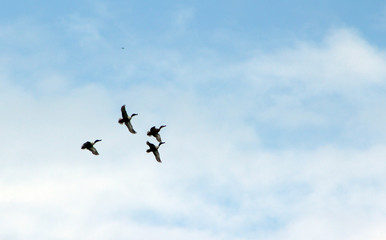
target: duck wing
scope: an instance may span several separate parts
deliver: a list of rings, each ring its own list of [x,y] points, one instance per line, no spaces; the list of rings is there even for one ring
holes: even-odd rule
[[[122,117],[124,118],[128,118],[128,115],[125,108],[125,106],[124,104],[121,108]]]
[[[158,133],[154,135],[158,142],[161,143],[162,142],[160,134],[158,134]]]
[[[91,143],[87,141],[88,142],[86,142],[82,145],[81,149],[87,149],[93,145]]]
[[[149,150],[151,152],[157,151],[157,147],[153,144],[148,141],[146,143],[149,147],[148,151]]]
[[[95,148],[94,147],[91,147],[87,149],[89,150],[95,155],[99,155],[99,154]]]
[[[132,125],[130,121],[126,121],[128,122],[125,122],[125,124],[130,132],[134,134],[137,132],[134,130]]]
[[[153,152],[155,157],[157,161],[161,163],[162,162],[160,158],[160,155],[158,151],[155,151]]]

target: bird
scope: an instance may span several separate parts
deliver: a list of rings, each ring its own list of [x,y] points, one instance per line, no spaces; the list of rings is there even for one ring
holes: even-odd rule
[[[101,140],[96,140],[92,143],[88,141],[83,144],[81,148],[82,149],[86,149],[90,151],[95,155],[99,155],[99,154],[95,148],[94,149],[94,144],[100,141],[103,141]]]
[[[165,143],[166,142],[161,142],[156,146],[148,141],[146,143],[149,147],[150,148],[145,151],[148,153],[153,152],[154,155],[157,161],[161,163],[160,155],[159,154],[158,149],[160,146],[161,145]]]
[[[159,134],[159,131],[164,127],[166,127],[166,125],[162,125],[158,128],[154,127],[156,126],[151,127],[151,128],[147,133],[148,136],[154,136],[157,140],[158,142],[162,142],[161,137]]]
[[[134,113],[129,117],[126,111],[125,106],[124,104],[121,108],[122,116],[123,117],[118,120],[119,125],[124,123],[127,127],[130,132],[134,134],[136,134],[136,131],[134,130],[132,125],[130,121],[131,121],[132,117],[137,115],[139,114]]]

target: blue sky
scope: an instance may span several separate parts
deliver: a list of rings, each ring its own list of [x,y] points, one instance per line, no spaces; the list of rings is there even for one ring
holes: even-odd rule
[[[9,240],[20,239],[182,239],[225,240],[257,239],[280,240],[337,239],[385,239],[386,211],[385,145],[386,97],[386,4],[381,1],[327,1],[321,2],[299,1],[194,1],[190,2],[172,1],[68,1],[63,3],[48,1],[9,1],[3,3],[0,18],[0,129],[2,137],[0,141],[0,238]],[[144,134],[151,126],[168,125],[160,132],[165,143],[160,149],[162,165],[146,152],[146,141],[155,141]],[[138,133],[133,135],[117,123],[123,103],[130,113],[139,113],[131,122]],[[96,156],[79,148],[84,141],[103,139],[96,146],[101,155]]]

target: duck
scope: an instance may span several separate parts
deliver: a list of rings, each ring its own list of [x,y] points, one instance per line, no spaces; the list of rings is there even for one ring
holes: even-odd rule
[[[145,151],[148,153],[153,152],[154,155],[157,161],[161,163],[162,162],[160,158],[159,152],[158,151],[158,147],[159,149],[160,145],[164,144],[166,142],[161,142],[156,146],[148,141],[146,143],[149,147],[150,148]]]
[[[157,140],[157,141],[161,143],[162,142],[161,137],[159,134],[159,131],[164,127],[166,127],[166,125],[162,125],[158,128],[154,127],[156,126],[151,127],[151,128],[147,133],[148,136],[154,136]]]
[[[94,148],[94,144],[100,141],[103,141],[101,140],[96,140],[92,143],[88,141],[83,144],[81,148],[82,149],[86,149],[90,151],[95,155],[99,155],[98,151]]]
[[[134,134],[136,134],[136,131],[134,130],[132,125],[130,121],[131,121],[132,117],[133,117],[139,114],[134,113],[129,117],[126,111],[125,106],[124,104],[121,108],[122,116],[123,117],[118,120],[119,125],[124,123],[127,127],[130,132]]]

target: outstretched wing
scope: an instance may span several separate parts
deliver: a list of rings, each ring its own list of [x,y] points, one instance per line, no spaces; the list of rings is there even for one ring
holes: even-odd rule
[[[153,152],[155,157],[157,161],[161,163],[162,162],[160,158],[159,152],[157,151],[155,151]]]
[[[148,141],[146,143],[152,151],[152,149],[155,149],[155,145],[151,143]]]
[[[124,104],[121,108],[122,116],[124,118],[128,118],[128,115],[125,108],[125,106]]]
[[[157,141],[161,143],[162,142],[160,134],[156,134],[155,137],[157,140]]]
[[[125,122],[125,124],[130,132],[134,134],[137,132],[134,130],[132,125],[130,121],[126,121],[128,122]]]
[[[99,155],[99,154],[95,148],[93,147],[89,148],[89,150],[95,155]]]

